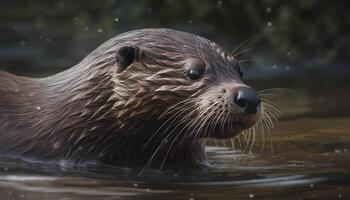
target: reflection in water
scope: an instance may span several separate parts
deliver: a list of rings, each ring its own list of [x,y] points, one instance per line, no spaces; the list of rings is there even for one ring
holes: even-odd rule
[[[287,120],[278,123],[271,139],[274,146],[274,153],[267,151],[262,152],[258,142],[250,153],[243,153],[239,150],[234,150],[224,147],[207,147],[208,154],[211,162],[211,168],[201,171],[185,171],[181,172],[167,171],[160,172],[155,170],[139,177],[139,169],[123,169],[107,166],[87,166],[83,168],[70,168],[31,163],[17,160],[2,159],[0,165],[3,170],[0,174],[0,194],[7,199],[101,199],[107,198],[114,199],[122,198],[127,199],[192,199],[248,199],[252,198],[263,199],[314,199],[324,198],[333,199],[341,198],[345,199],[349,198],[350,166],[350,139],[348,132],[350,119],[346,118],[325,119],[315,118],[307,118],[296,120]]]

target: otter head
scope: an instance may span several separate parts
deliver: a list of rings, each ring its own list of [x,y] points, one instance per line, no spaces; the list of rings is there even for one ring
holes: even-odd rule
[[[114,90],[117,101],[114,106],[117,121],[121,127],[128,125],[130,130],[144,133],[149,131],[148,138],[161,135],[170,139],[189,138],[195,139],[211,137],[216,138],[230,138],[255,125],[259,119],[263,110],[260,98],[253,89],[244,83],[242,68],[237,60],[223,51],[217,44],[196,35],[167,29],[150,29],[129,33],[117,46],[115,52],[114,78],[115,86]]]

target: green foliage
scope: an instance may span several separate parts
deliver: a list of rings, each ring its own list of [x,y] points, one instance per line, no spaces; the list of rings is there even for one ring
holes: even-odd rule
[[[214,1],[186,0],[148,0],[132,1],[128,0],[114,1],[110,0],[102,1],[98,0],[78,1],[23,1],[14,0],[3,2],[0,8],[0,67],[9,69],[31,67],[66,68],[78,62],[83,56],[105,40],[119,33],[139,28],[154,27],[167,27],[196,33],[210,38],[230,50],[245,40],[249,40],[248,44],[242,46],[241,51],[252,46],[256,48],[247,57],[253,60],[258,65],[269,65],[281,63],[287,65],[320,67],[338,63],[345,63],[350,52],[349,48],[350,42],[349,28],[350,18],[347,9],[346,1],[324,1],[308,0],[298,1],[294,0],[288,1],[266,0],[259,1],[251,0],[242,1],[234,0]]]

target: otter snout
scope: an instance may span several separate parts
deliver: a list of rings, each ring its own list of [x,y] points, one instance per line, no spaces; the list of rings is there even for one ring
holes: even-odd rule
[[[240,107],[244,109],[244,112],[250,114],[254,114],[258,112],[258,107],[259,107],[261,103],[261,99],[260,98],[252,88],[246,87],[241,87],[239,88],[238,88],[234,95],[233,102]]]

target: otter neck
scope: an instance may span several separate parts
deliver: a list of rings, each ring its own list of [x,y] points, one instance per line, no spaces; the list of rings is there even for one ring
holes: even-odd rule
[[[163,140],[159,138],[150,142],[147,148],[143,148],[149,139],[158,129],[160,122],[155,123],[156,119],[145,116],[143,121],[139,117],[129,126],[123,126],[118,122],[117,115],[114,110],[114,106],[118,100],[114,94],[113,88],[115,84],[107,71],[100,70],[100,74],[94,74],[87,78],[79,76],[79,74],[89,74],[88,72],[80,73],[73,73],[69,70],[57,75],[42,79],[26,79],[18,84],[19,91],[7,93],[16,101],[6,102],[9,106],[0,108],[8,116],[3,118],[4,124],[0,128],[6,132],[1,138],[0,150],[11,155],[22,155],[42,160],[59,160],[63,159],[75,162],[98,161],[111,164],[133,166],[143,166],[152,159],[150,166],[168,165],[175,166],[195,165],[205,160],[203,146],[199,143],[192,143],[181,141],[175,141],[172,149],[166,148],[169,142],[155,154],[156,147],[160,145]],[[13,144],[9,147],[6,143]],[[15,118],[10,121],[10,117]]]

